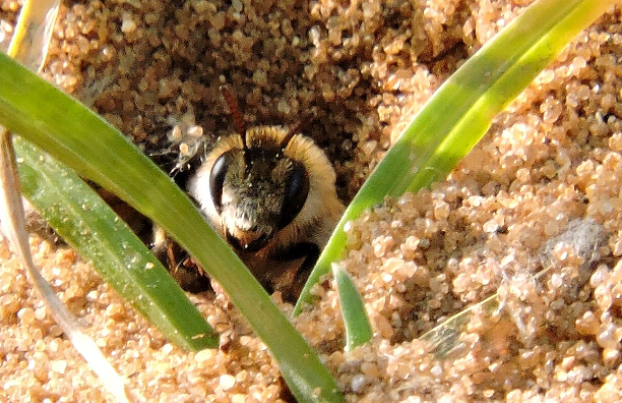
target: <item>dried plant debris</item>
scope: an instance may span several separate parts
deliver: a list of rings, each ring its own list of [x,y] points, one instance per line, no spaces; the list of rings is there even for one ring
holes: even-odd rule
[[[458,351],[464,353],[466,346],[460,339],[461,334],[473,320],[472,316],[481,316],[477,320],[498,323],[502,314],[508,315],[514,323],[519,333],[517,335],[523,343],[530,344],[537,331],[547,325],[543,321],[550,320],[553,314],[549,311],[556,309],[556,304],[551,304],[552,299],[559,298],[565,302],[571,303],[576,300],[578,291],[589,280],[591,264],[600,259],[598,249],[602,245],[606,235],[601,225],[590,219],[575,219],[569,223],[567,228],[560,234],[552,238],[540,249],[539,258],[534,260],[540,269],[536,274],[531,273],[528,267],[516,267],[509,255],[504,259],[505,265],[501,271],[502,281],[497,292],[484,300],[465,309],[424,334],[419,338],[430,343],[437,357],[446,359],[449,354],[456,355]],[[572,265],[572,258],[578,259],[578,265]],[[551,296],[551,290],[556,290],[555,294]]]
[[[541,249],[541,253],[544,266],[547,266],[546,262],[552,266],[557,265],[569,259],[569,254],[572,254],[584,262],[580,266],[589,269],[592,263],[596,262],[600,259],[599,248],[603,246],[607,239],[607,235],[603,226],[590,217],[586,219],[575,219],[569,222],[567,228],[558,235],[550,239]]]
[[[427,190],[390,201],[348,225],[348,253],[342,263],[353,276],[374,328],[374,339],[346,355],[343,350],[344,331],[334,290],[326,282],[313,288],[320,304],[302,313],[294,322],[325,360],[351,402],[522,402],[526,401],[613,402],[622,400],[621,348],[622,326],[622,213],[619,179],[622,175],[622,82],[618,65],[622,32],[618,8],[587,30],[495,121],[488,135],[445,181]],[[171,4],[150,1],[67,2],[61,12],[44,75],[62,88],[86,100],[150,154],[173,150],[171,170],[193,127],[201,128],[208,147],[235,127],[219,91],[221,75],[233,86],[247,125],[298,125],[326,151],[335,164],[341,198],[348,201],[403,127],[446,77],[521,11],[528,1],[348,2],[319,1],[315,2],[182,1]],[[140,390],[149,402],[213,401],[284,402],[287,398],[277,369],[265,348],[218,290],[191,297],[213,327],[231,341],[221,350],[188,354],[174,347],[123,303],[83,262],[63,247],[55,252],[36,236],[31,241],[35,261],[63,299],[85,322],[132,390]],[[8,401],[54,400],[106,402],[86,369],[24,280],[25,273],[1,243],[0,338],[0,395]],[[505,289],[499,316],[477,308],[461,331],[452,335],[460,344],[441,359],[420,337],[452,316]],[[9,40],[19,1],[0,0],[0,48]]]
[[[553,321],[556,315],[563,314],[564,307],[571,304],[579,299],[593,271],[593,264],[600,260],[600,248],[604,242],[606,234],[603,227],[592,219],[573,219],[563,232],[547,241],[540,250],[539,264],[540,270],[534,275],[520,268],[510,275],[506,272],[503,273],[503,281],[498,291],[500,308],[504,310],[514,322],[519,332],[517,336],[526,344],[530,344],[537,333]]]

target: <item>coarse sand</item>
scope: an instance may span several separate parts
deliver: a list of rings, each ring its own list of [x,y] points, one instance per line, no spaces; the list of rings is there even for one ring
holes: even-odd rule
[[[612,9],[584,32],[496,119],[486,136],[447,179],[421,192],[390,200],[347,225],[348,248],[342,264],[354,276],[375,329],[372,342],[347,354],[343,350],[344,330],[332,281],[327,280],[313,289],[318,301],[293,322],[322,357],[344,391],[347,402],[622,402],[622,262],[622,194],[619,177],[622,173],[622,19],[621,9]],[[368,1],[210,1],[63,1],[43,76],[92,107],[151,155],[170,149],[182,156],[195,152],[190,137],[203,136],[208,144],[235,127],[218,89],[223,80],[232,86],[248,125],[275,124],[298,126],[324,148],[336,167],[340,197],[348,202],[409,120],[446,78],[529,4],[528,0]],[[266,348],[223,294],[209,292],[189,297],[227,341],[227,348],[188,353],[170,344],[72,252],[34,236],[30,240],[36,264],[124,378],[134,402],[275,402],[292,401]],[[113,402],[61,331],[27,280],[26,273],[3,240],[0,244],[0,402]],[[0,49],[7,48],[21,1],[0,0]],[[437,350],[418,338],[446,319],[474,305],[460,328],[446,327]],[[475,306],[498,291],[495,306]],[[293,308],[273,297],[287,313]]]

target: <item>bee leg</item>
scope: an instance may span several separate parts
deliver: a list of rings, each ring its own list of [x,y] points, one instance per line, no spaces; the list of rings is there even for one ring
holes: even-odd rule
[[[190,258],[186,258],[181,261],[173,268],[171,268],[171,274],[183,290],[194,294],[209,290],[211,289],[211,283],[208,277],[204,274],[202,269]]]
[[[204,274],[202,269],[196,264],[180,246],[167,236],[162,228],[156,227],[154,230],[154,239],[151,250],[154,254],[167,269],[171,275],[183,290],[193,293],[197,293],[211,289],[211,284],[209,278]]]
[[[303,262],[297,270],[290,288],[283,290],[283,300],[290,302],[295,302],[300,294],[309,275],[311,270],[314,266],[320,254],[320,250],[318,244],[307,242],[302,242],[293,244],[278,253],[275,257],[277,260],[286,261],[291,261],[304,258]]]

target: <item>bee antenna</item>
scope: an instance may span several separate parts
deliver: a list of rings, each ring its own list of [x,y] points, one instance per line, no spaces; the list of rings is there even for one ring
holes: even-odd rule
[[[300,133],[303,125],[300,121],[299,123],[288,129],[288,133],[282,141],[282,148],[286,147],[289,142],[295,134]]]
[[[245,141],[246,127],[241,113],[236,99],[231,89],[230,85],[226,84],[220,86],[220,90],[228,105],[231,114],[233,118],[236,129]],[[246,149],[246,143],[245,146]]]

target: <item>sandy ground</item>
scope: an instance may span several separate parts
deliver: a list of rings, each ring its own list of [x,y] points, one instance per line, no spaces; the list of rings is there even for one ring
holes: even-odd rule
[[[622,30],[620,9],[614,10],[579,36],[494,123],[486,137],[446,180],[416,194],[389,201],[348,226],[348,252],[342,263],[355,277],[375,329],[373,342],[346,355],[343,351],[344,331],[331,281],[315,289],[319,302],[294,322],[335,374],[349,402],[613,402],[622,400],[622,263],[622,193],[618,185],[622,167],[622,68]],[[337,170],[340,197],[349,200],[407,122],[452,71],[516,16],[529,1],[420,1],[312,2],[186,1],[125,1],[65,1],[55,33],[44,76],[89,104],[149,153],[193,145],[168,142],[172,127],[201,127],[208,144],[234,127],[218,89],[222,77],[233,86],[248,124],[296,124],[326,150]],[[53,248],[35,235],[31,240],[36,263],[126,380],[134,402],[291,402],[267,350],[224,296],[208,292],[190,298],[229,341],[227,350],[187,353],[172,345],[140,317],[71,250]],[[4,241],[0,245],[0,402],[113,402],[54,323]],[[446,329],[447,340],[435,351],[417,338],[449,317],[499,292],[498,309],[476,308],[460,331]],[[0,48],[7,49],[20,1],[0,0]]]

